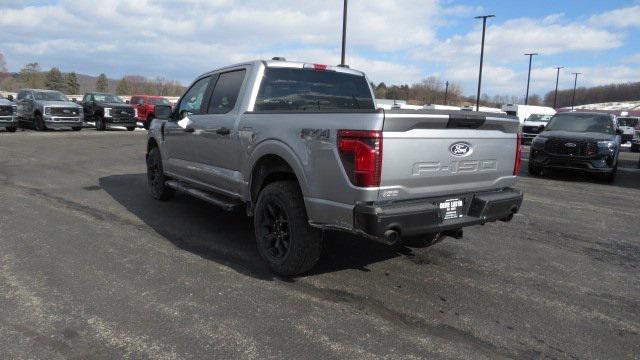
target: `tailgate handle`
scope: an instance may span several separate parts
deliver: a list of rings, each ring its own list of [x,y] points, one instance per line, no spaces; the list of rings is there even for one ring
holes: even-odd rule
[[[448,122],[447,128],[472,129],[476,129],[480,127],[485,123],[486,117],[470,116],[461,116],[451,117]]]

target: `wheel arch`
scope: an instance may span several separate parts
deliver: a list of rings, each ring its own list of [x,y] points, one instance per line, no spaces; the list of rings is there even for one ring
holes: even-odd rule
[[[289,163],[289,162],[279,155],[275,154],[266,154],[259,157],[252,168],[249,185],[249,197],[252,204],[256,204],[260,191],[273,182],[290,180],[296,182],[303,192],[301,183],[294,169]]]

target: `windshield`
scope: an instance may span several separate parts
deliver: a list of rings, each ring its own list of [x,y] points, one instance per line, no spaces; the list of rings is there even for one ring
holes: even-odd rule
[[[635,118],[629,117],[623,118],[621,117],[617,119],[618,121],[618,125],[621,126],[635,127],[638,123],[639,122],[639,118]]]
[[[163,98],[149,98],[148,102],[154,105],[171,105],[171,104],[167,99]]]
[[[113,103],[124,103],[124,102],[120,97],[110,94],[94,94],[94,100],[98,102]]]
[[[553,115],[547,115],[533,114],[529,116],[525,121],[530,122],[549,122],[551,119]]]
[[[35,100],[56,101],[69,101],[67,97],[63,94],[61,92],[55,91],[49,91],[45,92],[35,92]]]
[[[373,98],[368,84],[365,77],[361,76],[330,71],[317,71],[312,69],[268,68],[265,72],[264,78],[255,105],[255,111],[275,111],[308,112],[359,110],[375,110]]]
[[[614,135],[615,131],[613,122],[610,116],[606,115],[590,114],[556,114],[551,120],[544,131],[557,131],[580,132],[589,132],[609,134]]]

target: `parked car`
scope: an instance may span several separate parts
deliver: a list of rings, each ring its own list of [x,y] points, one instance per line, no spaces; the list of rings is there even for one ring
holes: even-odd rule
[[[323,229],[336,229],[357,234],[388,244],[398,244],[403,240],[426,246],[439,238],[438,234],[461,237],[463,227],[501,220],[509,221],[521,206],[522,192],[512,187],[520,170],[520,150],[517,119],[506,115],[452,111],[406,110],[389,111],[377,110],[368,80],[362,72],[343,67],[273,60],[257,61],[227,67],[204,74],[195,80],[173,110],[168,105],[157,105],[148,136],[147,157],[148,181],[152,197],[167,201],[178,190],[228,210],[243,209],[253,218],[258,251],[274,273],[291,276],[312,269],[320,255]]]
[[[82,101],[82,105],[84,109],[86,120],[94,122],[96,130],[102,131],[112,126],[118,126],[125,127],[129,131],[133,131],[137,126],[137,121],[135,117],[135,110],[131,105],[127,104],[119,97],[113,94],[107,93],[94,92],[85,94]]]
[[[635,128],[633,140],[632,138],[631,143],[630,151],[635,152],[640,152],[640,123],[638,123]]]
[[[570,113],[557,113],[550,121],[542,133],[534,139],[531,147],[528,170],[531,175],[539,175],[545,169],[573,169],[597,174],[609,181],[614,181],[618,164],[618,158],[621,142],[621,132],[618,128],[614,117],[608,114],[581,112],[572,112]]]
[[[9,132],[15,132],[18,126],[17,115],[17,106],[11,101],[0,96],[0,129],[3,129]]]
[[[543,131],[545,127],[551,119],[553,115],[531,114],[525,121],[522,128],[524,143],[528,143],[532,141],[539,133]]]
[[[622,144],[630,141],[634,138],[635,128],[640,124],[639,117],[622,116],[617,118],[618,127],[623,131],[621,136],[622,140]]]
[[[163,97],[159,96],[141,95],[135,95],[131,97],[130,103],[136,111],[136,117],[139,121],[143,123],[144,128],[148,130],[151,123],[155,116],[154,112],[156,105],[165,105],[172,106],[171,102],[167,99]]]
[[[511,104],[504,104],[501,109],[509,115],[516,116],[519,118],[521,126],[524,126],[527,119],[532,115],[556,115],[556,110],[550,107],[540,106],[527,105]]]
[[[26,124],[39,131],[43,131],[49,129],[55,129],[70,128],[75,131],[81,131],[83,123],[83,111],[80,106],[70,101],[65,95],[58,91],[34,89],[25,89],[19,91],[16,101],[17,109],[17,115],[20,123]]]

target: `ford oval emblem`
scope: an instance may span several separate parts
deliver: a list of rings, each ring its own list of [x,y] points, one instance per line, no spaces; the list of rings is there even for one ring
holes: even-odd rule
[[[451,145],[449,149],[451,154],[458,157],[463,157],[471,154],[472,152],[472,147],[470,144],[462,142],[458,142]]]
[[[565,143],[565,147],[568,147],[573,148],[577,147],[577,144],[573,143]]]

